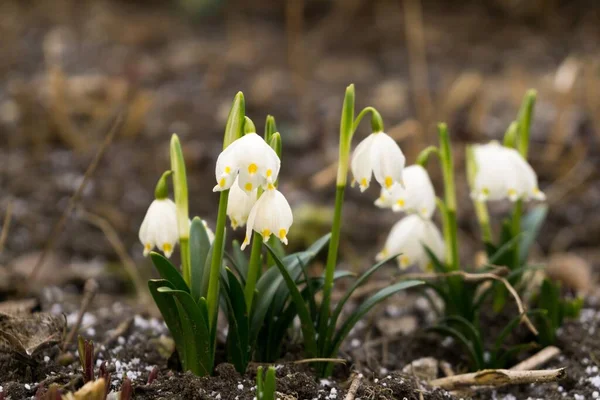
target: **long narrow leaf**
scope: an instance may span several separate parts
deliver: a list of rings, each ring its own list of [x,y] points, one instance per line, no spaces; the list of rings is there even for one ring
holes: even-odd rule
[[[243,282],[245,282],[247,276],[248,268],[248,259],[245,254],[245,253],[241,251],[240,244],[236,239],[232,243],[232,258],[235,262]]]
[[[265,244],[265,246],[274,259],[276,265],[284,279],[290,293],[292,300],[296,305],[301,324],[306,351],[309,357],[317,357],[317,347],[315,339],[316,336],[313,322],[310,316],[310,313],[304,302],[304,300],[297,287],[295,282],[282,262],[271,247]]]
[[[196,217],[192,220],[190,228],[190,234],[189,245],[190,257],[191,279],[191,291],[192,297],[196,300],[206,295],[207,294],[202,292],[203,284],[203,280],[205,276],[204,271],[206,267],[206,262],[211,246],[211,245],[205,225],[200,218]]]
[[[169,281],[175,289],[184,291],[189,293],[190,290],[180,273],[170,261],[160,254],[155,252],[151,252],[150,255],[152,261],[154,265],[158,271],[162,279]]]
[[[183,330],[184,340],[186,347],[185,353],[187,368],[196,374],[202,376],[211,375],[213,363],[212,356],[212,346],[208,320],[208,316],[203,313],[201,308],[193,299],[189,293],[179,290],[174,290],[168,287],[161,287],[156,290],[160,293],[169,294],[174,297],[180,310],[180,314]]]
[[[471,343],[462,333],[455,329],[450,327],[439,325],[437,325],[426,330],[435,332],[452,337],[463,345],[463,346],[467,351],[473,365],[476,369],[480,369],[484,366],[478,361],[481,359],[476,353]]]
[[[466,332],[469,334],[474,351],[478,358],[477,363],[482,366],[484,362],[483,357],[484,350],[482,339],[480,333],[476,327],[470,322],[463,317],[458,315],[453,315],[441,319],[440,323],[456,323],[460,325],[464,328],[464,332]]]
[[[492,353],[492,359],[497,358],[501,347],[507,338],[521,321],[522,317],[520,314],[511,320],[503,329],[496,339],[494,345]],[[546,315],[546,310],[531,310],[526,312],[526,314],[529,318],[539,315]]]
[[[527,214],[522,220],[522,228],[525,233],[523,236],[519,245],[519,259],[521,264],[525,264],[531,247],[539,233],[539,232],[548,212],[548,206],[544,205],[538,205]]]
[[[228,278],[228,282],[224,282],[223,286],[225,289],[225,299],[227,304],[229,327],[227,338],[227,353],[228,359],[235,367],[240,374],[244,374],[249,360],[249,347],[248,343],[249,335],[249,327],[248,322],[247,307],[245,302],[244,291],[236,276],[227,268],[226,270]]]
[[[158,292],[158,288],[163,287],[170,287],[174,290],[174,286],[168,281],[164,279],[157,279],[148,281],[149,290],[173,338],[184,370],[187,368],[184,362],[185,358],[185,344],[183,334],[183,330],[179,316],[179,311],[173,297],[170,295]]]
[[[421,285],[424,282],[416,280],[407,280],[392,285],[379,291],[365,301],[351,314],[347,318],[338,331],[332,344],[327,350],[325,357],[336,357],[341,344],[355,324],[368,312],[376,305],[383,301],[392,295],[409,288]]]

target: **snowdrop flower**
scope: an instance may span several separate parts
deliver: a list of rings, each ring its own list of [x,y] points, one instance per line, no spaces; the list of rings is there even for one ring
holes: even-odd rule
[[[230,144],[226,149],[222,151],[217,160],[215,172],[217,184],[212,191],[222,191],[231,188],[237,176],[238,177],[238,187],[247,193],[251,192],[259,187],[265,187],[270,183],[276,182],[280,167],[280,160],[276,153],[264,140],[264,139],[255,133],[248,133]]]
[[[289,204],[283,194],[277,190],[273,184],[269,184],[266,191],[259,197],[248,216],[245,239],[241,247],[242,251],[250,242],[253,229],[263,236],[263,241],[267,242],[272,234],[276,235],[281,242],[287,245],[287,234],[293,222],[293,215]]]
[[[177,220],[176,205],[170,198],[166,198],[155,199],[150,205],[139,230],[139,238],[144,247],[143,253],[146,257],[155,246],[164,252],[166,258],[170,257],[179,238]]]
[[[355,182],[358,182],[361,192],[365,191],[369,187],[372,173],[380,185],[384,188],[390,190],[395,183],[404,185],[402,175],[405,163],[405,158],[399,146],[390,136],[383,132],[374,132],[358,144],[352,156],[351,165],[352,174]]]
[[[404,188],[399,184],[395,184],[388,190],[382,187],[379,199],[375,201],[375,205],[381,208],[390,208],[396,212],[403,211],[409,213],[419,213],[423,218],[431,219],[435,209],[435,194],[433,186],[427,171],[420,165],[416,164],[408,167],[404,169],[403,175],[405,186]]]
[[[238,227],[242,227],[244,226],[253,207],[257,200],[257,189],[254,189],[248,193],[240,189],[237,180],[240,178],[236,178],[230,190],[227,207],[227,214],[231,221],[231,225],[234,230]]]
[[[523,157],[514,149],[503,146],[494,141],[487,144],[473,146],[473,152],[476,169],[471,196],[480,201],[488,201],[501,200],[507,198],[514,202],[521,198],[528,200],[532,198],[538,200],[545,200],[545,195],[539,189],[536,173]]]
[[[427,246],[439,259],[443,258],[445,247],[440,231],[431,220],[423,218],[416,214],[412,214],[402,219],[393,226],[386,241],[384,248],[376,257],[379,261],[394,254],[400,254],[397,259],[400,268],[404,269],[413,264],[418,264],[423,270],[427,270],[431,262],[423,246]]]

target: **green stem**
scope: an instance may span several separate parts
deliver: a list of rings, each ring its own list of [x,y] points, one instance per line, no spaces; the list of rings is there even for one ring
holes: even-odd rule
[[[518,121],[518,128],[519,132],[518,137],[517,149],[524,159],[527,159],[530,135],[530,129],[537,93],[534,89],[529,89],[526,94],[519,112]]]
[[[513,211],[512,222],[512,237],[515,237],[521,233],[521,222],[523,207],[523,201],[520,199],[516,201]],[[514,245],[513,252],[514,256],[513,261],[513,265],[514,269],[519,268],[520,256],[519,241],[517,240]]]
[[[261,260],[262,245],[263,237],[258,233],[254,231],[252,239],[252,245],[248,267],[248,271],[246,279],[245,292],[245,300],[247,307],[248,313],[250,313],[254,296],[256,283],[262,265]]]
[[[211,329],[216,328],[217,317],[219,304],[219,292],[220,276],[224,249],[226,214],[229,192],[229,190],[220,192],[220,196],[218,214],[215,230],[215,238],[213,244],[213,249],[207,297],[208,310],[209,318],[209,322]]]
[[[182,275],[188,287],[191,287],[191,276],[189,247],[187,243],[189,240],[189,224],[188,201],[188,190],[185,163],[181,146],[178,136],[174,133],[171,138],[170,147],[171,170],[173,171],[173,181],[175,204],[176,202],[177,217],[180,245],[180,251],[182,267]]]
[[[370,112],[372,114],[371,123],[372,132],[384,132],[384,127],[382,118],[378,111],[374,108],[369,106],[363,109],[358,115],[355,120],[352,128],[352,132],[355,132],[359,125],[362,119],[366,114]]]
[[[440,141],[440,157],[442,168],[444,183],[446,216],[448,224],[448,228],[450,233],[450,243],[447,243],[447,259],[450,260],[450,269],[455,271],[459,269],[457,230],[456,209],[456,193],[454,180],[453,159],[451,146],[448,131],[446,124],[442,123],[438,125],[438,130]]]
[[[327,258],[323,291],[323,299],[320,310],[318,329],[322,348],[327,341],[326,335],[330,309],[330,299],[332,291],[335,270],[339,245],[341,226],[342,208],[344,197],[345,185],[336,186],[335,208],[332,229]]]
[[[475,210],[480,227],[481,231],[482,239],[485,243],[492,243],[493,240],[488,211],[486,203],[478,200],[474,201],[475,206]]]

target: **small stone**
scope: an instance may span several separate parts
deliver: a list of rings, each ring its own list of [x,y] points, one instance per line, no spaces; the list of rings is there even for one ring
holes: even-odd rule
[[[394,336],[400,334],[406,335],[412,333],[417,329],[418,323],[417,318],[412,315],[408,315],[397,318],[383,318],[379,319],[376,323],[377,328],[382,332],[386,333],[386,335]]]
[[[574,290],[580,295],[584,295],[590,291],[592,281],[590,264],[583,258],[573,253],[554,254],[550,259],[546,271],[547,275],[552,279],[560,281],[566,286]]]
[[[414,375],[424,380],[429,380],[437,378],[438,372],[438,367],[439,363],[437,359],[430,357],[425,357],[413,361],[409,364],[404,367],[402,371],[403,372],[410,375]]]

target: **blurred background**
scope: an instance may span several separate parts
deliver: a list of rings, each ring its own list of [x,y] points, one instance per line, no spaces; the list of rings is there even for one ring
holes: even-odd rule
[[[275,116],[284,144],[281,188],[293,206],[296,220],[290,234],[291,248],[299,248],[329,229],[332,212],[340,112],[344,88],[350,83],[356,83],[357,108],[372,104],[383,114],[387,132],[398,140],[411,164],[420,150],[436,141],[435,122],[446,121],[454,138],[464,259],[470,261],[477,248],[478,233],[464,175],[464,144],[499,139],[515,116],[527,88],[538,90],[530,156],[551,209],[536,250],[538,256],[569,252],[598,265],[600,236],[600,2],[593,0],[482,0],[464,1],[404,0],[221,0],[135,1],[101,0],[1,1],[0,10],[0,216],[12,206],[12,221],[0,262],[15,269],[32,268],[45,246],[51,248],[44,262],[60,268],[68,264],[119,261],[115,250],[130,254],[138,264],[142,259],[137,233],[160,173],[169,168],[168,147],[171,132],[180,134],[188,167],[191,214],[203,217],[214,227],[218,197],[214,193],[214,164],[219,153],[228,109],[237,90],[245,93],[248,113],[261,133],[267,113]],[[367,193],[349,189],[341,256],[355,268],[364,268],[381,246],[389,230],[401,216],[372,205],[378,194],[375,184]],[[97,165],[62,230],[59,221],[98,152],[116,115],[124,110],[126,118]],[[370,132],[367,120],[355,137],[355,143]],[[440,193],[437,161],[429,167]],[[498,217],[508,212],[505,204],[491,210]],[[51,280],[53,268],[46,266],[45,280]]]

